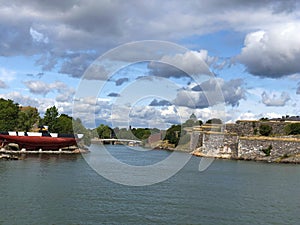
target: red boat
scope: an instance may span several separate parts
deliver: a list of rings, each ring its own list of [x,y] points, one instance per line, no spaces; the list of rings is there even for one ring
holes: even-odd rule
[[[19,145],[19,149],[23,149],[24,148],[27,150],[58,150],[61,148],[63,148],[71,146],[77,146],[77,141],[82,137],[79,135],[69,135],[65,136],[57,134],[52,134],[53,136],[49,135],[51,134],[44,135],[41,133],[31,133],[28,135],[27,133],[19,135],[17,131],[16,133],[12,135],[7,132],[7,134],[0,134],[0,142],[2,145],[2,147],[10,143],[14,143]]]

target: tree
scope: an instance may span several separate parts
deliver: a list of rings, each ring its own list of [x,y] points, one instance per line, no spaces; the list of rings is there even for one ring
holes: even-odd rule
[[[206,120],[206,124],[222,124],[223,123],[221,119],[215,118],[211,119],[210,118],[207,122]]]
[[[268,136],[270,135],[272,131],[272,127],[270,125],[266,124],[261,124],[259,127],[259,133],[263,136]]]
[[[45,115],[43,121],[43,125],[49,126],[48,127],[49,132],[57,133],[61,131],[59,131],[58,122],[58,114],[59,116],[58,110],[54,105],[46,110]]]
[[[72,117],[69,116],[65,114],[62,114],[58,117],[57,122],[57,128],[60,134],[61,133],[70,134],[74,132],[73,129],[73,121]]]
[[[291,124],[287,124],[285,127],[285,131],[287,135],[296,135],[300,134],[300,123],[289,123]]]
[[[136,138],[140,140],[144,140],[148,138],[151,134],[151,130],[147,128],[139,128],[135,129],[136,128],[132,129],[132,133]]]
[[[32,107],[28,106],[29,107],[20,107],[20,110],[18,116],[18,130],[27,132],[32,129],[33,125],[37,123],[39,119],[39,114],[37,108]]]
[[[99,138],[105,139],[106,138],[111,138],[112,134],[112,130],[109,126],[102,124],[96,128]]]
[[[175,146],[177,146],[179,142],[181,135],[181,134],[184,135],[185,133],[185,132],[181,130],[181,125],[172,125],[166,132],[166,134],[164,140],[168,140],[170,144],[175,144]]]
[[[83,137],[83,141],[85,145],[90,146],[91,144],[92,131],[89,130],[85,128],[83,124],[82,125],[82,121],[78,118],[76,120],[72,119],[73,123],[73,132],[77,134],[81,134],[85,135]]]
[[[18,104],[9,99],[7,100],[6,100],[2,98],[0,100],[0,131],[5,131],[14,130],[17,128],[19,111],[20,111]]]

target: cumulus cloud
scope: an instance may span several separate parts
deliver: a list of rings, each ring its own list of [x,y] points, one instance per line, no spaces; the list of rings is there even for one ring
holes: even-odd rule
[[[75,53],[70,53],[64,54],[62,55],[63,61],[63,62],[59,71],[61,73],[66,74],[72,77],[78,78],[82,77],[84,73],[87,69],[92,63],[95,59],[95,54],[91,53],[87,53],[77,52]],[[88,78],[90,77],[85,77]]]
[[[264,91],[261,96],[262,98],[262,102],[267,106],[285,106],[287,102],[291,99],[288,93],[286,92],[282,92],[279,96],[275,93],[271,94],[268,94]]]
[[[220,78],[210,79],[202,83],[191,88],[191,90],[183,90],[179,91],[175,100],[176,105],[184,106],[192,108],[206,108],[213,105],[224,102],[225,104],[233,107],[239,105],[239,101],[246,98],[246,91],[243,87],[243,79],[234,79],[227,82]]]
[[[0,68],[0,80],[7,82],[10,82],[14,80],[16,76],[16,71],[11,70],[1,67]]]
[[[134,11],[132,5],[122,1],[72,0],[59,1],[55,0],[36,1],[38,0],[28,1],[12,0],[0,6],[0,25],[1,29],[0,40],[0,56],[33,55],[41,55],[37,63],[45,70],[51,70],[58,66],[61,73],[70,75],[74,77],[80,77],[94,54],[98,55],[120,44],[136,40],[155,39],[176,41],[185,38],[209,33],[234,27],[237,31],[256,30],[269,27],[277,23],[283,24],[294,19],[299,2],[291,0],[283,1],[275,0],[249,1],[245,3],[244,1],[230,0],[221,4],[216,0],[206,2],[186,1],[184,5],[180,2],[172,2],[155,0],[148,4],[134,0]],[[192,68],[193,60],[199,53],[194,52],[189,55],[192,61],[188,68],[195,72],[196,67]],[[69,51],[81,54],[85,51],[88,56],[65,56]],[[243,62],[249,64],[249,59],[243,58]],[[61,59],[64,63],[59,63]],[[83,67],[76,70],[79,66]]]
[[[45,95],[52,91],[56,90],[60,92],[67,89],[67,85],[62,82],[58,81],[49,84],[42,81],[36,80],[32,80],[30,81],[25,81],[24,83],[31,93]]]
[[[245,45],[237,59],[246,66],[248,72],[254,75],[265,77],[278,78],[287,75],[295,74],[300,72],[300,38],[299,40],[300,32],[300,23],[286,23],[286,24],[277,26],[267,30],[262,30],[250,33],[246,36],[244,44]]]
[[[30,93],[46,96],[48,93],[53,92],[57,92],[58,94],[55,98],[57,102],[63,102],[70,101],[72,100],[75,93],[75,89],[71,88],[68,87],[65,83],[58,81],[51,83],[46,83],[42,81],[38,80],[29,80],[31,81],[27,81],[23,82],[27,88],[28,88]]]
[[[26,96],[24,95],[19,92],[14,91],[6,94],[1,94],[0,96],[1,98],[10,99],[19,104],[23,106],[30,106],[37,107],[41,104],[38,103],[40,103],[38,99],[30,98],[32,97]]]
[[[298,86],[296,93],[297,94],[299,95],[300,93],[300,83],[299,81]]]
[[[210,74],[209,66],[217,60],[217,58],[208,56],[208,52],[205,50],[201,50],[199,51],[188,51],[182,54],[177,54],[173,56],[163,56],[160,61],[162,62],[157,62],[153,61],[148,64],[148,67],[153,75],[157,76],[166,77],[182,77],[192,75],[206,74]]]

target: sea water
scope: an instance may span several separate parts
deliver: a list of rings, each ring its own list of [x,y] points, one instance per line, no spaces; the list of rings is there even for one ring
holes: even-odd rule
[[[15,161],[0,161],[0,224],[96,224],[257,224],[299,224],[300,218],[300,165],[286,164],[272,164],[256,162],[225,160],[215,160],[205,171],[199,172],[198,168],[200,159],[193,156],[183,169],[170,178],[162,182],[146,186],[125,186],[111,181],[101,176],[101,171],[96,171],[87,163],[89,159],[99,156],[99,152],[104,151],[103,146],[93,145],[91,153],[85,156],[77,155],[46,155],[26,156],[23,160]],[[152,164],[169,157],[171,152],[154,150],[150,151],[113,145],[104,147],[114,157],[125,163],[140,166]]]

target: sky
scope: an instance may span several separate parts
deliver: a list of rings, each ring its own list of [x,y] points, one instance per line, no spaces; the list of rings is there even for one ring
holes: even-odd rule
[[[295,0],[262,0],[244,1],[240,0],[180,1],[167,1],[151,0],[147,1],[95,0],[14,0],[8,1],[0,0],[0,98],[11,99],[20,105],[37,107],[42,116],[48,107],[55,105],[60,112],[81,119],[87,127],[93,128],[102,123],[115,127],[156,127],[164,129],[173,124],[184,122],[193,113],[203,121],[217,117],[226,122],[233,122],[240,119],[258,119],[262,117],[275,118],[285,115],[300,115],[300,3]]]

